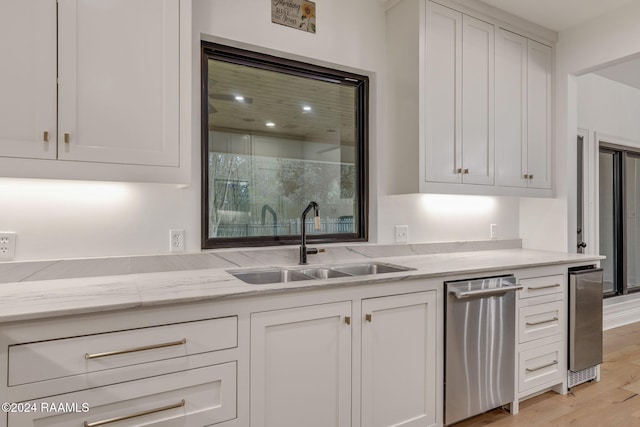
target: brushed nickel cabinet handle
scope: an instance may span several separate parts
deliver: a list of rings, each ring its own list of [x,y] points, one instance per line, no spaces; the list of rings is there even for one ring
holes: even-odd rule
[[[534,326],[547,323],[553,322],[559,320],[558,317],[554,317],[554,318],[548,320],[544,320],[535,322],[526,322],[526,325],[529,326]]]
[[[351,320],[350,316],[345,316],[345,324],[349,325],[351,324]]]
[[[49,133],[48,131],[44,131],[43,134],[43,138],[44,142],[49,142]]]
[[[465,174],[469,174],[469,169],[467,168],[463,170],[464,175]]]
[[[175,404],[165,406],[129,415],[117,417],[112,418],[99,421],[92,422],[84,421],[84,427],[95,427],[140,417],[165,411],[180,408],[186,406],[186,402],[183,398],[181,401]]]
[[[554,361],[545,365],[540,366],[535,368],[526,368],[526,371],[529,372],[533,372],[552,366],[557,365],[557,360],[554,360]]]
[[[529,177],[529,179],[534,179],[534,175],[532,174],[530,174]]]
[[[93,354],[85,353],[85,360],[94,359],[124,354],[163,348],[182,345],[186,344],[187,341],[185,337],[182,340],[164,343],[157,344],[138,347],[127,349]]]
[[[529,177],[529,175],[528,174],[524,174],[523,177],[524,179],[528,179]]]
[[[555,284],[536,286],[529,286],[528,290],[539,290],[543,289],[559,287],[561,286],[560,283],[555,283]]]
[[[70,141],[70,134],[68,133],[64,133],[64,142],[68,144]]]
[[[461,174],[463,173],[463,169],[461,168],[459,168],[456,170],[457,174]]]
[[[372,314],[366,314],[365,316],[365,320],[369,322],[372,322]]]

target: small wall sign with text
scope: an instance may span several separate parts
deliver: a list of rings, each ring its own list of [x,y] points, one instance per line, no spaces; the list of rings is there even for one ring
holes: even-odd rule
[[[315,2],[304,0],[271,0],[272,4],[272,22],[316,34],[315,11]]]

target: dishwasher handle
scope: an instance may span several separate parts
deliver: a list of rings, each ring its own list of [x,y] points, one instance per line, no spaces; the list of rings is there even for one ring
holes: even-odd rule
[[[455,295],[455,297],[459,299],[463,299],[471,297],[485,297],[505,294],[505,293],[518,290],[523,289],[523,285],[514,285],[510,286],[505,286],[493,288],[485,289],[473,290],[465,291],[457,289],[450,292],[450,293]]]

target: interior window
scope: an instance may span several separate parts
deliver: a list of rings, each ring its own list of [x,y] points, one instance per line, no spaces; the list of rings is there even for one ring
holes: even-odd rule
[[[202,164],[203,248],[284,244],[298,243],[302,225],[306,228],[308,240],[317,242],[360,241],[367,239],[366,208],[367,109],[368,81],[367,77],[215,44],[202,42]],[[320,229],[315,230],[313,214],[302,224],[301,213],[312,200],[319,205]]]

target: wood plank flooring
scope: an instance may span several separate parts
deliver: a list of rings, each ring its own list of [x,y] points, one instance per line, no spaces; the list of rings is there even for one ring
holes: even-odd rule
[[[601,367],[601,381],[597,383],[586,383],[575,387],[565,396],[549,392],[520,403],[520,414],[513,416],[501,410],[494,410],[454,425],[455,427],[504,426],[565,426],[588,427],[615,427],[640,426],[640,323],[634,324],[605,331],[604,336],[604,361]]]

